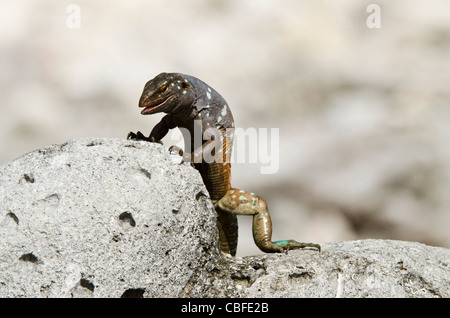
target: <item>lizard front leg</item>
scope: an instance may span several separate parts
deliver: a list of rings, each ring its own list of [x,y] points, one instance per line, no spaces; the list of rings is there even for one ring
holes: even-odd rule
[[[161,139],[167,134],[169,130],[175,128],[176,126],[171,115],[165,115],[158,124],[155,125],[150,134],[149,137],[145,137],[139,130],[137,133],[129,132],[126,139],[141,140],[150,142],[154,142],[162,144]]]
[[[216,209],[219,209],[223,213],[230,213],[240,215],[253,215],[253,235],[254,241],[260,250],[267,253],[282,252],[291,249],[295,249],[309,247],[316,248],[320,251],[320,244],[298,242],[294,240],[271,241],[272,231],[272,224],[266,201],[253,193],[243,190],[233,188],[228,191],[226,195],[216,203]]]
[[[154,142],[162,144],[162,142],[161,141],[151,137],[151,136],[148,137],[144,136],[142,132],[140,131],[136,132],[138,133],[130,132],[128,133],[127,138],[129,140],[142,140],[150,142]]]

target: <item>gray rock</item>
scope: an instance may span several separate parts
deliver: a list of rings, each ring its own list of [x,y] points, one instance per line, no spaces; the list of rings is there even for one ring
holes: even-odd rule
[[[86,138],[73,140],[61,145],[55,145],[31,152],[0,168],[0,297],[295,297],[450,297],[450,250],[411,242],[376,240],[352,241],[324,244],[321,254],[314,250],[299,250],[273,255],[266,254],[241,258],[233,258],[222,254],[218,249],[214,209],[198,172],[186,164],[181,163],[181,157],[170,155],[165,147],[155,144],[115,139]]]
[[[181,296],[200,268],[207,273],[221,266],[215,239],[217,232],[215,224],[215,213],[207,192],[197,171],[180,162],[180,156],[170,156],[162,145],[115,139],[97,139],[85,138],[71,141],[62,145],[55,145],[31,152],[0,168],[0,297],[62,297]],[[218,296],[228,295],[226,289],[217,291]]]
[[[361,240],[324,244],[321,254],[311,250],[301,250],[291,251],[286,255],[270,255],[258,257],[244,258],[244,261],[258,265],[257,270],[247,271],[247,275],[240,275],[246,278],[241,280],[243,294],[248,297],[450,297],[450,250],[444,248],[432,247],[413,242],[382,240]]]

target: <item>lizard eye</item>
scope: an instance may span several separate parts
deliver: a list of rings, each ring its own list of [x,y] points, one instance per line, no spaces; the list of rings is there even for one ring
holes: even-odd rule
[[[161,92],[165,92],[167,89],[168,85],[163,85],[160,89]]]

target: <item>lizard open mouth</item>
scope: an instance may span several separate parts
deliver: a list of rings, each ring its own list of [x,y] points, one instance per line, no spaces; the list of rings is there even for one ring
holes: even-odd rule
[[[175,96],[171,95],[166,98],[162,100],[161,99],[157,100],[146,99],[142,101],[139,103],[139,107],[145,107],[141,112],[141,114],[145,115],[146,114],[150,114],[154,113],[162,107],[168,104],[168,100],[169,101]]]

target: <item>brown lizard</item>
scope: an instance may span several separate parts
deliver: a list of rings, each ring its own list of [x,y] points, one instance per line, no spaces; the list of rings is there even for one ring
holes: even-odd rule
[[[141,114],[146,115],[163,112],[167,114],[153,129],[147,138],[139,130],[136,134],[130,131],[127,138],[155,142],[159,142],[172,128],[179,127],[182,131],[185,142],[185,151],[173,147],[169,150],[176,150],[187,159],[200,173],[216,210],[221,250],[234,256],[236,252],[238,235],[237,215],[253,215],[253,236],[255,244],[264,252],[281,252],[291,249],[310,247],[320,250],[320,244],[298,242],[294,240],[271,241],[272,224],[266,201],[254,193],[231,187],[231,166],[230,162],[234,128],[234,120],[228,104],[220,94],[204,82],[194,77],[177,73],[162,73],[146,83],[138,106],[142,108]],[[199,142],[194,138],[196,133],[201,135]]]

